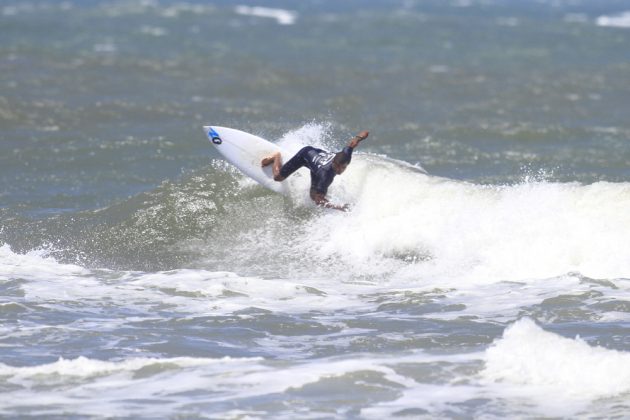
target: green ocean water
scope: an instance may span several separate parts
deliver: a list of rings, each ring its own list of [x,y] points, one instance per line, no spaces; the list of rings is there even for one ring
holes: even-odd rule
[[[622,0],[523,1],[274,1],[254,4],[224,1],[6,1],[0,3],[0,396],[0,415],[8,417],[90,418],[386,418],[623,417],[628,409],[630,280],[630,3]],[[305,196],[284,198],[256,185],[223,160],[208,143],[201,128],[207,124],[238,128],[294,149],[310,144],[330,150],[340,149],[359,130],[371,131],[347,172],[332,184],[331,200],[353,205],[349,214],[316,209]]]

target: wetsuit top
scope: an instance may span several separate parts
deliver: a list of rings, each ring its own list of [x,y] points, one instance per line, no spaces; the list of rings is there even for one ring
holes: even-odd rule
[[[336,174],[332,166],[335,153],[329,152],[309,146],[303,148],[294,156],[282,166],[279,174],[285,178],[288,177],[298,169],[304,166],[308,167],[311,173],[311,189],[318,193],[326,194],[329,186],[333,181]]]

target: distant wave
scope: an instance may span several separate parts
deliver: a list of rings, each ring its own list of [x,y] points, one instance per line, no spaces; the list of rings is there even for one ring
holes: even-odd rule
[[[625,12],[613,15],[605,15],[601,16],[596,19],[596,24],[599,26],[607,27],[630,28],[630,10]]]
[[[262,7],[253,7],[242,5],[240,5],[235,8],[236,13],[243,15],[275,19],[279,25],[292,25],[296,22],[298,15],[296,12],[288,10],[282,9]]]

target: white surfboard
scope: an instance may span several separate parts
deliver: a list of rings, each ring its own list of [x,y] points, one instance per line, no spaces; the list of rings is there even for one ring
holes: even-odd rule
[[[266,188],[285,195],[289,193],[288,188],[284,182],[278,182],[273,180],[272,168],[271,165],[264,168],[261,167],[261,160],[265,157],[279,151],[286,160],[287,152],[275,144],[256,136],[239,130],[217,126],[204,126],[204,130],[210,142],[227,160],[238,168],[242,172]]]

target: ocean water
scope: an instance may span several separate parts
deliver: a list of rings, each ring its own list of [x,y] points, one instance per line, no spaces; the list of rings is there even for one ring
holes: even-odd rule
[[[338,419],[353,418],[629,418],[630,409],[630,4],[627,0],[382,0],[257,2],[153,0],[98,1],[3,0],[0,11],[0,418],[286,418]],[[261,188],[220,158],[204,136],[203,124],[227,126],[258,134],[294,152],[305,145],[339,150],[358,130],[370,130],[347,171],[331,185],[330,199],[352,205],[349,213],[316,208],[309,202],[307,176],[291,178],[292,194],[288,199]]]

